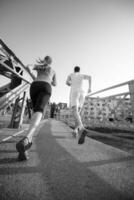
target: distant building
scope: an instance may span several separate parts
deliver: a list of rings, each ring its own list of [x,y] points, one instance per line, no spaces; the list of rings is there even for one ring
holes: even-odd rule
[[[130,99],[128,98],[119,98],[115,97],[109,98],[100,98],[90,97],[86,97],[85,103],[84,104],[83,111],[82,116],[83,114],[83,120],[87,120],[96,119],[100,121],[106,120],[110,121],[117,120],[129,119],[131,120],[132,113],[131,112],[131,106]]]
[[[81,117],[82,115],[82,120],[85,125],[88,124],[89,124],[90,121],[95,122],[104,122],[121,121],[125,120],[126,121],[132,122],[132,116],[131,107],[131,103],[129,98],[116,98],[118,97],[106,98],[86,97],[84,105],[82,110]],[[60,120],[66,122],[71,125],[71,124],[74,125],[75,121],[71,110],[68,108],[66,103],[58,103],[57,105],[58,111],[56,112],[56,116],[58,120]]]
[[[61,109],[67,109],[67,103],[61,103],[61,102],[56,105]]]

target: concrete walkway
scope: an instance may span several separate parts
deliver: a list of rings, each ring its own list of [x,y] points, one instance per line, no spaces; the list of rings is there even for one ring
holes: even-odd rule
[[[20,139],[20,137],[13,139],[9,142],[0,146],[1,153],[0,166],[0,200],[29,200],[33,199],[46,200],[134,200],[134,155],[94,140],[90,138],[86,138],[85,144],[81,145],[77,145],[77,139],[73,138],[69,127],[61,122],[53,120],[47,120],[43,122],[35,137],[33,145],[29,153],[31,158],[26,162],[17,162],[16,159],[17,154],[15,148],[15,142]]]

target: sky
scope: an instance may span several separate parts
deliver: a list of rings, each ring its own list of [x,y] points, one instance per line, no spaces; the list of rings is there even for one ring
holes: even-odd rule
[[[0,37],[24,64],[34,64],[36,59],[39,57],[43,58],[45,55],[49,55],[53,58],[52,68],[56,71],[58,84],[53,90],[51,101],[58,103],[59,102],[64,102],[68,103],[69,99],[69,92],[70,88],[64,84],[68,75],[73,72],[73,68],[77,65],[81,67],[81,73],[82,73],[92,76],[92,92],[124,82],[134,79],[133,69],[134,63],[134,0],[37,0],[0,0]],[[0,84],[4,82],[0,76]]]

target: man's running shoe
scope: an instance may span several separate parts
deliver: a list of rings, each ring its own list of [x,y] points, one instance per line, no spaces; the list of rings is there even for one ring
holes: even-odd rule
[[[78,144],[83,144],[85,142],[85,138],[87,134],[87,131],[84,129],[83,129],[79,131],[79,135]]]

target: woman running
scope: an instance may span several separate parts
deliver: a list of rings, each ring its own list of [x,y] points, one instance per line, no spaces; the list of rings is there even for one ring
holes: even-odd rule
[[[29,67],[27,67],[27,68],[29,72],[33,77],[34,81],[32,83],[30,87],[30,95],[33,107],[33,116],[32,116],[30,125],[26,136],[16,144],[16,148],[19,154],[18,155],[18,159],[19,161],[28,160],[27,151],[32,145],[32,139],[35,132],[42,118],[46,105],[47,105],[52,93],[52,86],[56,86],[57,85],[56,74],[54,70],[51,67],[52,60],[50,56],[47,56],[43,59],[41,59],[37,60],[37,64],[35,64],[33,70],[36,70],[37,72],[37,76],[36,78]]]

